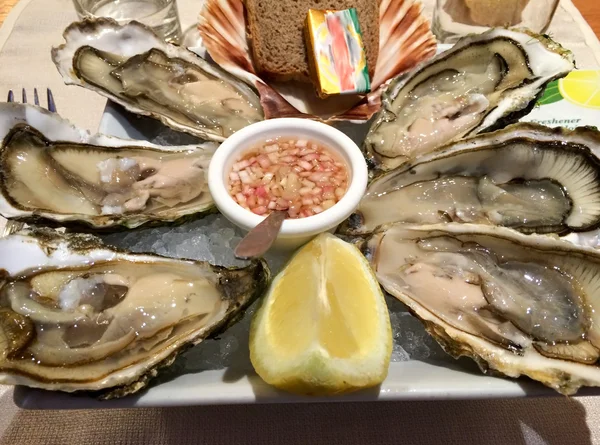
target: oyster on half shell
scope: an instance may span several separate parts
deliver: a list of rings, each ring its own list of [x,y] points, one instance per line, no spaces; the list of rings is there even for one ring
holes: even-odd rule
[[[423,156],[379,176],[371,182],[355,213],[339,229],[344,233],[361,234],[373,232],[378,226],[395,222],[426,224],[449,222],[477,223],[505,226],[527,233],[565,233],[592,231],[600,226],[600,162],[597,156],[600,152],[600,131],[583,126],[574,130],[546,127],[534,124],[517,123],[501,130],[472,137],[446,146],[436,152]]]
[[[67,84],[73,84],[85,87],[103,95],[134,113],[152,117],[172,128],[205,139],[221,141],[236,131],[264,118],[259,98],[253,90],[243,82],[184,48],[166,43],[157,36],[148,27],[134,21],[122,26],[110,18],[95,18],[73,23],[63,33],[66,43],[52,50],[53,61]]]
[[[132,254],[118,251],[104,245],[94,236],[77,234],[65,236],[47,230],[40,232],[25,232],[0,239],[0,383],[20,385],[68,392],[93,391],[103,399],[125,396],[140,390],[163,368],[172,364],[178,354],[187,348],[221,332],[237,321],[247,307],[262,293],[269,279],[269,271],[264,261],[255,261],[245,268],[229,269],[200,262],[177,260],[146,254]]]
[[[365,140],[364,150],[374,165],[383,170],[389,170],[409,160],[432,151],[447,143],[467,136],[498,129],[516,121],[531,110],[549,82],[555,79],[566,76],[574,67],[572,54],[548,38],[530,33],[497,28],[478,35],[472,35],[462,38],[450,49],[423,64],[405,77],[399,77],[392,82],[384,94],[382,110],[378,114]]]
[[[467,356],[473,358],[484,372],[498,373],[511,377],[528,376],[566,395],[574,394],[582,386],[600,386],[600,262],[600,252],[543,235],[527,235],[502,227],[450,223],[426,226],[392,225],[373,235],[363,247],[383,288],[408,306],[445,350],[454,357]]]
[[[44,112],[37,107],[15,104],[0,104],[0,131],[5,132],[0,150],[0,215],[6,218],[27,221],[42,219],[60,223],[78,223],[96,229],[107,229],[121,226],[132,228],[148,223],[165,223],[205,214],[214,208],[214,203],[208,190],[206,173],[217,144],[212,142],[188,146],[161,146],[141,141],[127,140],[100,135],[91,135],[74,127],[55,114]],[[7,123],[17,124],[10,129]]]

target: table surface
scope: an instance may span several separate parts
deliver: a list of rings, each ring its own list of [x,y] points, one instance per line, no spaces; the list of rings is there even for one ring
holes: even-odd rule
[[[572,0],[581,12],[584,17],[592,27],[597,36],[600,36],[600,1],[596,0]],[[0,23],[1,25],[13,6],[20,0],[0,0]]]
[[[572,0],[587,21],[590,25],[598,37],[600,37],[600,2],[597,0]]]

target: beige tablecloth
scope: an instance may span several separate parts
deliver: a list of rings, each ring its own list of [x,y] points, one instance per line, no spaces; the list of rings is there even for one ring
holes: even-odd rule
[[[13,404],[11,388],[0,385],[0,444],[12,445],[27,444],[124,444],[149,445],[174,444],[179,445],[207,443],[222,444],[261,444],[266,443],[299,444],[318,443],[329,444],[410,443],[443,444],[476,443],[489,444],[579,444],[600,443],[600,398],[589,397],[472,401],[230,406],[159,409],[75,411],[22,411]],[[50,58],[50,46],[61,43],[61,30],[75,18],[71,0],[22,0],[11,13],[0,31],[0,97],[5,97],[8,89],[51,87],[60,113],[82,127],[96,131],[105,102],[100,96],[77,87],[65,87]],[[600,68],[600,44],[570,0],[563,0],[549,32],[556,39],[574,52],[580,68]],[[183,29],[194,23],[202,0],[178,0]],[[426,10],[430,13],[433,0],[425,0]]]

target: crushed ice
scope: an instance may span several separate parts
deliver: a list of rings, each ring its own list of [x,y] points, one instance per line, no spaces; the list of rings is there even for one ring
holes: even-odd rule
[[[243,237],[243,232],[220,214],[213,214],[204,218],[180,225],[136,230],[128,232],[111,234],[103,237],[106,243],[135,252],[150,252],[169,257],[205,261],[215,264],[226,266],[245,266],[247,262],[236,259],[233,252],[234,248]],[[266,258],[274,275],[280,270],[287,258],[281,255],[273,254],[268,254]]]

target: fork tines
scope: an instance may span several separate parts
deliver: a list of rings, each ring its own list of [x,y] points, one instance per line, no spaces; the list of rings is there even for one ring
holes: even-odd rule
[[[47,109],[52,112],[56,112],[56,107],[52,92],[48,87],[47,90],[47,105],[48,103]],[[40,107],[40,103],[37,88],[34,88],[34,104]],[[7,102],[11,103],[15,102],[13,90],[9,90],[8,95]],[[22,103],[27,103],[27,95],[24,87],[22,90]]]

